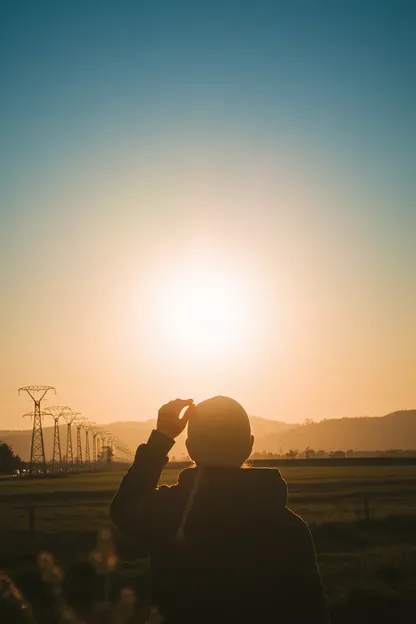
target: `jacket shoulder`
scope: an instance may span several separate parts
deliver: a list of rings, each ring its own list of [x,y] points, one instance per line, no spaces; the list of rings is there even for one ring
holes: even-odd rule
[[[303,536],[305,538],[311,539],[311,533],[308,525],[302,517],[286,506],[283,510],[283,516],[288,527],[295,533],[299,536]]]

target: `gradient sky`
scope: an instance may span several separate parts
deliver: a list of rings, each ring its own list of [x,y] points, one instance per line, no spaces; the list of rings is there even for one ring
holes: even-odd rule
[[[59,394],[48,402],[66,404],[99,422],[153,417],[161,403],[180,395],[199,399],[219,393],[234,396],[253,414],[289,421],[379,414],[416,406],[416,289],[416,118],[416,4],[410,0],[319,0],[102,1],[2,1],[0,11],[0,209],[1,323],[0,428],[29,427],[20,416],[31,408],[29,400],[16,395],[19,385],[54,384]],[[169,323],[187,295],[189,268],[203,280],[218,278],[237,295],[233,342],[211,349],[170,339]]]

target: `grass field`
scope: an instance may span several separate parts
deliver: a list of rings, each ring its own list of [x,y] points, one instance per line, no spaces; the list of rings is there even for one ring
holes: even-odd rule
[[[396,611],[416,598],[416,466],[321,466],[301,467],[292,464],[280,469],[289,487],[289,506],[310,524],[314,537],[324,583],[336,621],[343,621],[343,614],[348,613],[348,621],[371,621],[351,618],[355,608],[358,614],[369,608],[387,613],[391,603]],[[76,474],[67,477],[52,479],[0,478],[0,550],[4,565],[13,557],[33,545],[33,539],[30,535],[28,509],[35,508],[35,542],[63,557],[73,557],[92,548],[97,529],[108,521],[109,503],[123,475],[122,471]],[[178,469],[168,468],[162,474],[161,483],[172,484],[176,482]]]
[[[376,466],[326,467],[290,467],[280,469],[288,483],[290,507],[311,523],[345,522],[363,519],[368,512],[372,518],[381,518],[394,515],[416,515],[416,466],[402,466],[380,467]],[[0,478],[0,521],[1,535],[13,533],[24,533],[28,515],[27,507],[35,506],[36,526],[40,533],[67,531],[81,531],[85,529],[85,514],[88,513],[89,528],[98,527],[107,517],[109,503],[124,473],[120,471],[95,473],[75,474],[66,477],[50,479]],[[174,468],[166,468],[162,474],[161,483],[172,484],[176,482],[178,470]]]

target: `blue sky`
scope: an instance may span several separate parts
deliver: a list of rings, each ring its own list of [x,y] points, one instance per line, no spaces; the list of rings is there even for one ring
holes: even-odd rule
[[[322,374],[322,384],[333,389],[301,403],[293,399],[295,380],[307,376],[308,358],[303,372],[294,365],[277,373],[273,358],[263,352],[264,369],[253,393],[241,396],[251,410],[290,421],[311,408],[314,417],[379,413],[414,403],[410,381],[395,380],[397,365],[410,366],[403,354],[413,342],[416,212],[415,208],[416,8],[412,1],[330,1],[150,2],[45,2],[1,2],[0,15],[0,184],[3,325],[8,328],[4,351],[14,362],[3,379],[2,398],[6,412],[18,415],[20,408],[12,394],[17,386],[56,376],[70,399],[82,376],[73,378],[75,355],[63,357],[71,341],[92,370],[100,357],[94,346],[105,343],[110,361],[120,321],[111,305],[105,313],[107,297],[126,302],[136,266],[138,283],[155,255],[168,265],[173,239],[197,240],[201,229],[223,230],[225,240],[240,248],[249,240],[249,252],[270,284],[288,284],[284,297],[293,309],[314,300],[322,327],[329,312],[323,309],[331,297],[340,316],[333,337],[323,336],[315,354],[331,350],[331,359],[349,359],[348,372],[342,368],[343,385],[332,379],[329,364]],[[299,207],[284,208],[274,180],[267,201],[259,181],[259,197],[243,203],[254,187],[249,174],[263,163],[296,195],[305,193]],[[372,341],[362,347],[369,361],[378,360],[394,343],[390,369],[371,373],[367,398],[354,364],[369,326],[376,327]],[[266,372],[289,390],[264,398]],[[102,333],[82,319],[95,314],[98,300],[103,323]],[[96,407],[86,388],[73,397],[88,410]],[[144,362],[129,359],[124,371],[129,381],[128,366],[145,379]],[[315,331],[307,320],[298,321],[299,343]],[[348,324],[357,353],[345,357],[345,328]],[[145,403],[146,414],[153,409],[163,388],[162,380]],[[93,377],[92,388],[103,383],[102,375],[118,375],[110,366]],[[207,206],[184,198],[199,192],[213,202]],[[126,392],[125,411],[135,410],[135,397]],[[301,347],[288,342],[286,348],[301,361]],[[108,419],[111,411],[108,398],[98,409]],[[168,364],[154,360],[155,372]],[[392,387],[377,394],[388,378]],[[200,393],[214,391],[215,381]]]
[[[64,141],[76,131],[93,132],[96,123],[101,131],[134,129],[150,121],[162,123],[174,117],[199,119],[224,114],[256,126],[289,124],[321,133],[324,139],[346,141],[349,147],[357,149],[357,142],[366,150],[400,146],[403,159],[408,158],[413,121],[415,44],[413,40],[415,11],[413,2],[332,2],[201,2],[75,2],[2,3],[2,121],[12,145],[20,156],[19,147],[45,148],[52,139]]]

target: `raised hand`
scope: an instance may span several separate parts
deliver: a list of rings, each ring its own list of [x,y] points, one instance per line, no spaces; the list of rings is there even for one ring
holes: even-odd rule
[[[193,408],[195,407],[192,399],[182,400],[184,399],[178,399],[170,401],[159,409],[157,423],[157,431],[173,439],[180,435],[185,428],[187,424]],[[180,415],[185,406],[187,408],[181,419]]]

